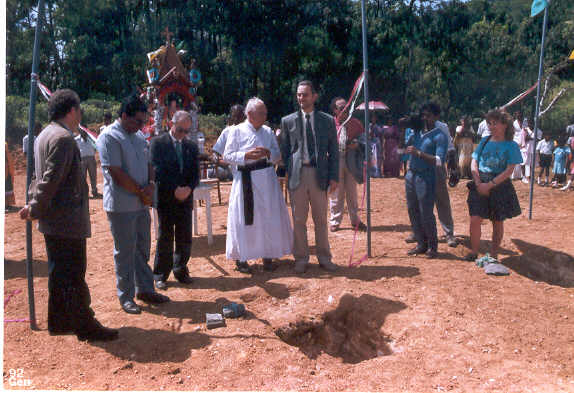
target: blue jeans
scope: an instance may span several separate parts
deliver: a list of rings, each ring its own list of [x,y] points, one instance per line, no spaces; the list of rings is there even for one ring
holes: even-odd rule
[[[120,303],[123,304],[127,301],[133,301],[135,293],[149,293],[154,292],[154,283],[152,270],[148,264],[151,244],[150,224],[151,220],[148,208],[134,212],[107,212],[114,241],[114,258],[116,275],[117,293]]]
[[[405,186],[408,211],[414,235],[420,248],[436,250],[438,245],[436,222],[433,210],[435,202],[435,177],[426,175],[428,174],[414,173],[410,169],[405,177]]]

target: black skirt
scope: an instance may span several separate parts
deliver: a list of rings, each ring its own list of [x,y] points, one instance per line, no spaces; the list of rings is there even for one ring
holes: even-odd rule
[[[510,178],[492,188],[488,196],[484,196],[478,193],[476,188],[469,190],[467,201],[470,216],[479,216],[485,219],[496,221],[502,221],[506,219],[515,217],[521,214],[521,208],[514,188],[510,180]],[[480,173],[481,182],[489,182],[498,175],[496,174],[484,173]]]

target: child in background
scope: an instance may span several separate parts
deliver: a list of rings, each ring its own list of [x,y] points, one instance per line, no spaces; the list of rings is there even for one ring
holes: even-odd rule
[[[538,142],[536,149],[539,155],[540,171],[537,180],[537,185],[544,186],[549,184],[549,176],[550,168],[552,161],[552,153],[554,148],[554,144],[552,140],[550,140],[550,133],[544,133],[544,139]],[[544,183],[541,183],[541,178],[544,172],[546,180]]]
[[[566,138],[562,136],[559,141],[557,149],[556,147],[553,152],[554,158],[554,165],[553,169],[554,175],[552,186],[554,188],[558,187],[558,184],[563,184],[566,178],[567,168],[566,166],[568,157],[571,152],[570,148],[566,144]]]

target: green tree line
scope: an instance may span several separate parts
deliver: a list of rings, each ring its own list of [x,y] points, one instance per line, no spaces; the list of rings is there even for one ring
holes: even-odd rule
[[[250,96],[260,96],[268,105],[270,120],[274,122],[295,108],[294,89],[298,79],[312,79],[320,88],[322,110],[334,96],[347,97],[362,68],[361,13],[359,0],[95,0],[88,1],[48,0],[42,37],[39,73],[41,81],[52,88],[68,87],[77,91],[81,98],[117,101],[145,83],[145,71],[148,66],[146,54],[164,43],[161,31],[167,27],[187,52],[183,59],[186,66],[193,56],[204,78],[198,90],[203,113],[225,113],[232,104],[244,102]],[[447,120],[456,121],[462,114],[478,118],[488,109],[505,103],[534,83],[537,79],[542,17],[529,18],[531,0],[369,0],[367,4],[370,96],[385,102],[395,115],[407,114],[429,99],[442,105]],[[36,0],[7,0],[7,95],[25,97],[29,91],[34,32],[37,16]],[[550,3],[545,62],[546,71],[563,61],[574,48],[574,1],[555,0]],[[574,93],[564,95],[544,117],[543,127],[562,130],[574,114]],[[574,66],[568,65],[551,77],[547,104],[559,88],[573,86]],[[534,94],[510,110],[521,109],[531,116],[534,110]]]

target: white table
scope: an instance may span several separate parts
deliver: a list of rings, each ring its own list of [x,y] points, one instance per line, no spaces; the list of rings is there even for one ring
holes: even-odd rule
[[[201,200],[205,201],[205,209],[206,219],[208,238],[208,245],[213,244],[212,227],[211,204],[211,185],[199,183],[201,184],[194,190],[193,195],[193,231],[195,235],[199,235],[197,213],[198,213],[199,205],[197,201]]]

